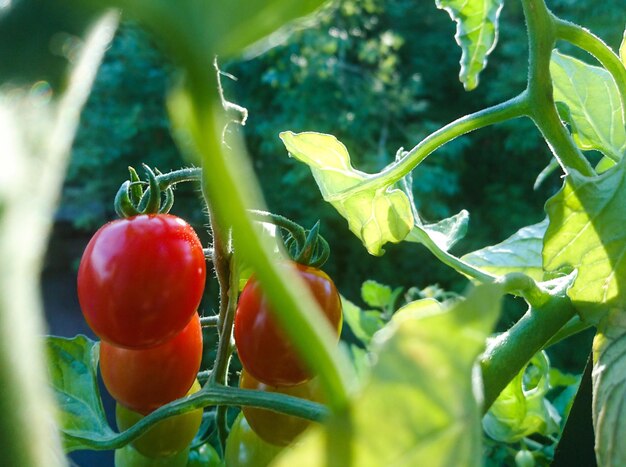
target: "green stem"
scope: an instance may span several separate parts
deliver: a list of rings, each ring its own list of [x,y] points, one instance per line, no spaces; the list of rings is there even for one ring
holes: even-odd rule
[[[139,436],[151,426],[164,419],[192,411],[196,409],[214,405],[227,406],[250,406],[267,409],[317,422],[321,422],[328,414],[327,408],[318,403],[282,394],[214,385],[205,387],[200,391],[191,396],[171,403],[156,410],[142,419],[136,424],[118,435],[105,439],[90,439],[65,433],[66,437],[75,439],[95,450],[101,450],[118,449]]]
[[[529,44],[529,68],[527,92],[531,118],[546,140],[558,162],[567,174],[572,168],[587,176],[591,176],[595,174],[590,164],[575,144],[571,136],[563,124],[558,114],[553,97],[553,87],[550,71],[551,54],[556,42],[555,24],[552,15],[546,6],[544,0],[521,0],[526,20]]]
[[[157,181],[162,191],[173,185],[184,182],[200,182],[202,179],[202,168],[188,168],[176,170],[165,174],[161,174],[156,176]]]
[[[379,173],[372,176],[362,183],[336,194],[332,199],[341,199],[360,191],[377,189],[397,183],[419,165],[424,159],[438,148],[460,136],[484,127],[520,117],[528,114],[528,106],[525,94],[521,94],[511,99],[499,104],[460,118],[450,123],[428,136],[418,144],[402,158]]]
[[[553,337],[575,314],[575,310],[569,299],[565,296],[554,296],[541,307],[530,307],[529,311],[513,326],[506,332],[498,336],[489,343],[480,363],[482,368],[484,389],[484,411],[486,412],[506,386],[532,357],[536,353],[544,347]]]
[[[556,26],[556,34],[558,39],[562,39],[567,41],[586,51],[596,58],[611,75],[617,86],[621,101],[622,108],[622,112],[626,114],[626,68],[618,56],[609,46],[587,29],[559,18],[553,16],[553,20]]]

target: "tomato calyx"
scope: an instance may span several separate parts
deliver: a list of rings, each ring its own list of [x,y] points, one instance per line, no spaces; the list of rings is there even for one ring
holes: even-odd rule
[[[283,241],[289,255],[290,259],[299,264],[319,268],[324,265],[328,258],[330,253],[330,249],[328,243],[319,232],[321,222],[317,221],[312,228],[307,230],[295,222],[283,216],[265,211],[253,210],[249,210],[250,213],[257,222],[273,224],[287,234],[283,237]]]

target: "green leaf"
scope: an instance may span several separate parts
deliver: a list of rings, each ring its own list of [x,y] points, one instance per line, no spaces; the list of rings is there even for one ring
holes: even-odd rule
[[[356,337],[365,344],[369,344],[374,334],[384,326],[384,322],[379,311],[364,311],[344,297],[342,297],[343,316],[345,322],[350,328]]]
[[[436,223],[428,224],[415,225],[405,240],[411,242],[422,243],[422,242],[416,230],[423,230],[428,236],[437,246],[440,250],[447,251],[466,235],[469,219],[469,213],[465,209],[455,215],[440,221]]]
[[[550,69],[554,84],[554,97],[556,101],[565,105],[567,109],[565,117],[570,124],[575,142],[582,150],[597,150],[616,161],[621,159],[626,149],[626,129],[621,107],[619,91],[609,72],[603,68],[589,65],[579,60],[554,51],[552,55]]]
[[[102,404],[97,383],[97,373],[99,354],[99,344],[84,336],[80,335],[70,339],[57,337],[50,337],[46,338],[49,373],[51,382],[59,407],[59,423],[63,434],[65,450],[69,452],[79,449],[88,449],[92,446],[81,441],[85,435],[94,440],[109,441],[117,435],[108,424]]]
[[[413,216],[408,198],[402,190],[386,186],[345,194],[346,191],[373,177],[351,167],[350,157],[345,146],[332,135],[309,132],[296,134],[292,132],[283,132],[279,135],[291,156],[309,166],[324,199],[331,204],[348,222],[349,228],[363,243],[370,254],[378,256],[384,253],[382,246],[388,242],[396,243],[402,241],[409,232],[413,224]]]
[[[626,314],[623,309],[613,309],[601,326],[599,331],[594,340],[594,351],[592,379],[593,385],[593,421],[596,440],[595,444],[598,465],[607,466],[621,466],[626,465],[626,415],[626,349]]]
[[[559,430],[560,417],[558,413],[545,396],[551,387],[549,375],[550,369],[549,362],[544,352],[537,353],[533,358],[507,386],[499,396],[483,419],[483,426],[487,435],[498,441],[512,443],[519,441],[533,434],[540,434],[547,437]],[[529,366],[533,367],[534,371],[538,373],[538,380],[527,381],[528,370]]]
[[[620,59],[626,68],[626,29],[624,32],[622,41],[619,50]]]
[[[379,308],[383,308],[387,306],[392,298],[392,289],[388,286],[379,283],[373,280],[367,280],[362,284],[361,291],[361,295],[365,303],[369,306]]]
[[[487,57],[495,47],[497,41],[498,25],[498,18],[503,5],[503,0],[477,0],[473,1],[461,0],[436,0],[437,7],[448,12],[452,20],[457,23],[455,39],[462,49],[460,79],[467,91],[475,89],[478,85],[480,72],[486,67]]]
[[[370,379],[345,412],[331,416],[324,426],[316,427],[289,452],[278,459],[274,466],[315,466],[334,465],[366,467],[371,466],[482,466],[482,449],[481,409],[473,390],[481,385],[475,385],[475,361],[484,348],[487,336],[491,333],[499,314],[501,287],[495,283],[474,288],[466,299],[446,308],[424,307],[420,300],[417,305],[418,310],[411,312],[413,305],[404,306],[405,312],[396,314],[388,326],[375,335],[373,344],[375,349]],[[331,456],[328,460],[324,458],[326,452]]]
[[[623,158],[615,167],[594,178],[585,177],[574,171],[568,175],[564,187],[545,204],[550,223],[546,233],[543,252],[544,268],[553,273],[567,272],[578,269],[577,278],[568,293],[584,319],[596,322],[608,308],[626,309],[626,231],[624,227],[626,223],[626,163]]]
[[[544,235],[548,226],[548,220],[546,219],[540,223],[525,227],[519,230],[510,237],[498,244],[486,247],[464,255],[461,259],[466,262],[482,270],[499,276],[514,272],[521,272],[538,281],[543,280],[542,252]]]

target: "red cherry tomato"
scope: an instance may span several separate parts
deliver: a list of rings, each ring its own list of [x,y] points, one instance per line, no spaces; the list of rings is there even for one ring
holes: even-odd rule
[[[134,411],[145,415],[165,404],[185,395],[194,382],[201,363],[202,351],[202,331],[199,316],[195,313],[187,326],[178,334],[171,339],[157,346],[146,349],[128,349],[114,346],[102,340],[100,347],[100,368],[103,381],[110,394],[117,402]]]
[[[102,340],[118,346],[132,348],[145,348],[157,345],[170,338],[183,329],[197,309],[203,293],[206,274],[206,265],[202,245],[191,226],[176,216],[165,214],[153,215],[140,215],[132,218],[115,220],[101,227],[91,239],[82,257],[78,274],[78,296],[82,311],[90,327]]]
[[[292,343],[288,340],[273,316],[269,302],[254,275],[246,284],[239,299],[234,326],[234,332],[238,354],[244,368],[259,381],[274,386],[285,386],[303,383],[312,377],[298,357]],[[297,272],[310,289],[338,336],[342,326],[342,310],[340,297],[334,284],[327,274],[318,269],[297,264]]]
[[[311,422],[298,417],[277,413],[270,410],[244,406],[242,411],[248,423],[254,432],[265,441],[274,445],[285,446],[289,444],[309,426]],[[322,402],[321,393],[317,379],[313,379],[305,383],[292,386],[270,386],[258,381],[249,374],[244,369],[241,374],[239,386],[245,389],[251,389],[284,394],[318,402]]]

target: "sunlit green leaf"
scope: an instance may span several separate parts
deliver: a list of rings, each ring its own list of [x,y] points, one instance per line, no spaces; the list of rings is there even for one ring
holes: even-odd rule
[[[594,341],[594,362],[592,375],[593,387],[593,419],[596,442],[595,446],[598,465],[616,467],[626,465],[626,408],[626,340],[626,314],[623,308],[613,310],[603,323]]]
[[[622,159],[616,166],[599,176],[593,178],[585,177],[574,171],[568,176],[563,189],[547,202],[546,207],[550,223],[546,233],[543,253],[545,271],[569,272],[574,269],[579,270],[576,279],[568,294],[585,318],[597,320],[606,309],[616,307],[626,310],[626,231],[625,227],[626,223],[626,162]]]
[[[626,67],[626,29],[624,32],[622,41],[620,46],[619,53],[622,62]]]
[[[317,183],[324,200],[329,201],[348,222],[350,230],[360,239],[371,254],[380,255],[384,252],[383,245],[388,242],[396,243],[402,241],[409,232],[413,223],[413,217],[409,201],[405,193],[399,189],[384,187],[361,191],[351,194],[343,194],[344,191],[355,187],[372,176],[352,168],[347,148],[333,136],[311,132],[297,134],[290,132],[282,132],[280,136],[291,156],[309,166]]]
[[[370,379],[345,412],[331,417],[326,425],[312,430],[293,451],[282,456],[274,465],[300,467],[334,465],[366,467],[373,466],[482,466],[481,437],[481,410],[473,390],[481,385],[473,380],[475,359],[483,351],[487,336],[491,333],[499,314],[501,291],[500,285],[490,284],[475,288],[465,300],[447,308],[425,306],[419,301],[415,312],[411,312],[411,303],[404,308],[405,312],[398,312],[387,327],[377,333],[374,339],[374,363]]]
[[[597,150],[614,160],[620,160],[626,149],[626,129],[618,89],[609,72],[603,68],[589,65],[579,60],[553,51],[550,69],[554,84],[554,99],[564,105],[568,108],[565,117],[572,127],[572,131],[575,142],[582,150]]]
[[[507,386],[499,396],[483,419],[483,426],[487,434],[493,439],[504,442],[513,443],[533,434],[548,436],[559,430],[560,417],[558,413],[545,396],[551,387],[549,376],[550,366],[546,354],[542,352],[534,357]],[[525,381],[525,375],[530,364],[539,374],[538,380],[531,382]]]
[[[388,286],[379,283],[373,280],[367,280],[362,284],[361,291],[361,295],[366,304],[372,307],[383,308],[388,304],[392,297],[392,289]]]
[[[382,320],[380,311],[367,310],[363,310],[342,296],[343,317],[345,322],[350,328],[356,337],[365,344],[369,344],[374,334],[383,327],[384,321]]]
[[[469,219],[469,214],[465,209],[455,215],[440,221],[436,223],[416,225],[406,238],[405,241],[421,243],[417,230],[421,230],[425,232],[432,241],[443,251],[447,251],[466,235]]]
[[[77,336],[71,339],[56,337],[47,337],[47,345],[49,373],[52,387],[55,393],[59,407],[59,422],[64,438],[64,444],[67,451],[90,448],[90,444],[83,444],[81,438],[86,435],[95,440],[108,441],[116,435],[107,422],[100,395],[97,382],[97,373],[99,353],[99,344],[84,336]],[[80,438],[74,438],[76,434],[80,434]]]
[[[502,242],[464,255],[461,259],[466,262],[480,269],[498,276],[513,272],[521,272],[539,281],[543,280],[542,254],[543,240],[548,224],[547,219],[539,223],[524,227]]]
[[[455,39],[462,49],[460,80],[468,91],[477,87],[479,82],[479,74],[485,68],[488,56],[496,45],[498,32],[498,17],[503,5],[503,0],[477,0],[473,1],[461,0],[436,0],[437,7],[446,10],[457,25]]]

